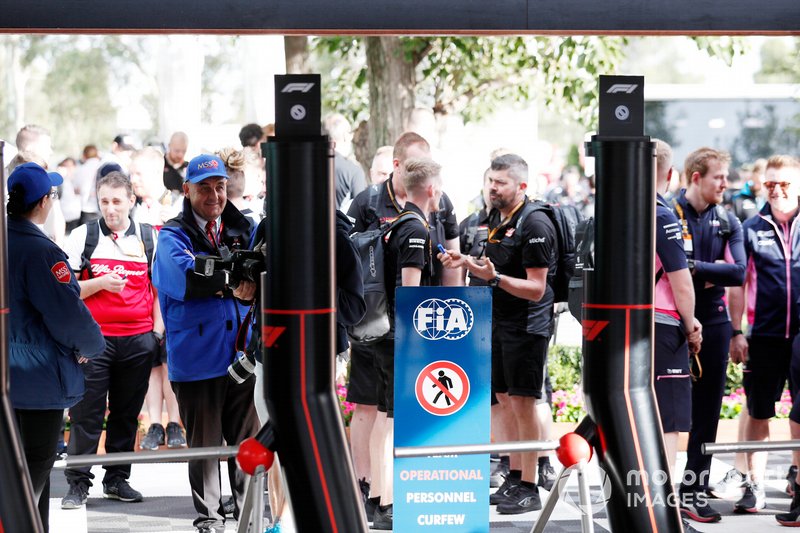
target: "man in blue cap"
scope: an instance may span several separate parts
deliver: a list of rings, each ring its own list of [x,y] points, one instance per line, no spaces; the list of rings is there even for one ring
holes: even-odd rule
[[[181,214],[161,228],[152,279],[158,291],[165,328],[170,380],[178,401],[181,418],[185,425],[189,447],[221,446],[225,442],[233,446],[257,432],[259,427],[253,401],[255,380],[249,379],[239,384],[227,377],[227,368],[237,355],[236,338],[253,300],[256,286],[246,280],[231,288],[225,272],[217,272],[208,277],[195,273],[195,256],[199,254],[219,256],[227,250],[246,249],[252,233],[251,221],[226,200],[227,175],[223,161],[218,156],[200,155],[189,162],[183,189],[185,198]],[[189,461],[189,478],[194,504],[199,515],[193,522],[199,533],[224,532],[225,517],[222,503],[218,459]],[[229,474],[236,501],[235,517],[243,502],[244,476],[229,460]]]

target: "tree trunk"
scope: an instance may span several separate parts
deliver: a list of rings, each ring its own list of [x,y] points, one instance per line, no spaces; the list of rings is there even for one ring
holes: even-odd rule
[[[384,145],[392,145],[404,130],[406,122],[415,104],[414,88],[416,84],[415,67],[414,63],[405,59],[401,38],[396,37],[366,37],[367,74],[369,86],[370,112],[366,146],[356,142],[356,148],[366,149],[366,153],[362,154],[356,153],[357,158],[369,165],[377,148]]]
[[[308,60],[309,55],[308,46],[308,38],[305,36],[284,36],[284,43],[286,70],[286,74],[305,74],[309,73]]]
[[[158,64],[156,76],[159,89],[159,115],[158,126],[159,138],[166,140],[176,131],[184,131],[190,136],[190,142],[198,142],[201,122],[201,93],[204,56],[197,51],[200,49],[198,37],[191,35],[170,35],[158,40]]]

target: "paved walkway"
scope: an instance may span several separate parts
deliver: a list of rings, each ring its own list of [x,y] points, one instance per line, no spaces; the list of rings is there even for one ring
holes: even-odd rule
[[[189,492],[186,464],[163,464],[133,465],[131,484],[145,495],[145,501],[137,504],[127,504],[102,498],[102,488],[99,482],[91,489],[87,506],[78,510],[60,510],[60,499],[66,491],[66,484],[62,471],[54,471],[52,476],[51,529],[52,533],[193,533],[192,520],[195,516]],[[716,524],[693,524],[700,532],[729,533],[760,533],[766,531],[785,531],[774,519],[774,514],[785,511],[790,500],[783,492],[785,485],[784,477],[790,460],[789,452],[779,452],[770,455],[767,488],[767,509],[757,514],[744,516],[732,514],[733,502],[719,500],[712,502],[723,515],[723,520]],[[578,502],[576,475],[573,475],[568,486],[566,501],[559,502],[553,517],[544,530],[548,533],[580,532],[580,512],[569,502]],[[535,512],[511,517],[500,515],[492,508],[490,515],[490,532],[495,533],[529,533],[539,513]],[[733,456],[726,453],[713,461],[711,480],[719,480],[730,467]],[[599,471],[590,464],[589,475],[593,498],[600,498]],[[595,530],[599,533],[610,531],[605,513],[601,508],[595,514]],[[283,533],[295,533],[296,529],[288,521],[283,528]],[[96,467],[92,470],[98,480],[102,479],[102,468]],[[234,532],[237,524],[231,520],[226,531]],[[543,499],[547,497],[547,492],[541,491]],[[223,469],[222,480],[227,479]]]

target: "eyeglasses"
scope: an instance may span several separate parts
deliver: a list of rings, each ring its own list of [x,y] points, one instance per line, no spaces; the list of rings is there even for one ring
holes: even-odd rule
[[[773,192],[776,186],[780,185],[783,192],[787,192],[791,184],[790,182],[783,182],[767,181],[769,182],[764,182],[764,186],[769,192]]]
[[[52,199],[56,199],[58,196],[58,190],[56,189],[52,189],[49,194],[49,197]]]

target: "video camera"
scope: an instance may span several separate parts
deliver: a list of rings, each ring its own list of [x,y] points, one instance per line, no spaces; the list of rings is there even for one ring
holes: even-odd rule
[[[260,279],[260,274],[266,270],[265,258],[262,248],[260,247],[253,250],[241,250],[237,249],[232,251],[222,248],[219,256],[205,255],[196,255],[194,271],[202,276],[211,277],[217,272],[224,272],[226,276],[226,286],[232,289],[236,289],[243,280],[258,283]]]

